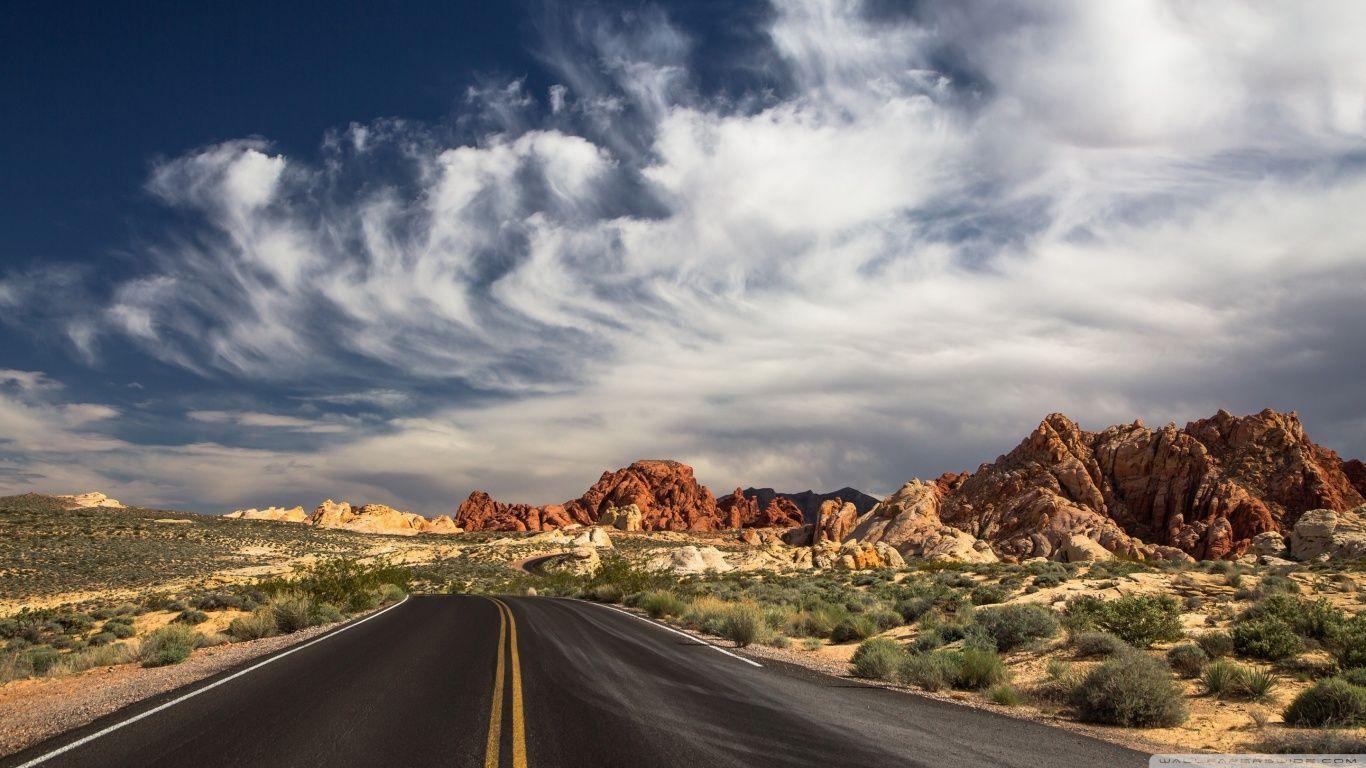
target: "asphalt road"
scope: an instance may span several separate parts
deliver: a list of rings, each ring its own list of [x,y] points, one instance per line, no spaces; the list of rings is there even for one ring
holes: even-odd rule
[[[0,762],[2,766],[182,768],[270,767],[277,766],[530,767],[817,766],[1048,766],[1145,766],[1148,756],[1062,730],[835,678],[760,659],[763,667],[607,606],[550,598],[413,597],[395,608],[244,673],[234,670],[126,709]],[[236,672],[237,677],[122,726],[107,730]],[[42,761],[42,757],[85,738],[90,740]]]

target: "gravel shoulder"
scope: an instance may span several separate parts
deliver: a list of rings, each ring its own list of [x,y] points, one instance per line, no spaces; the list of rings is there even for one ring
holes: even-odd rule
[[[279,636],[200,649],[181,664],[155,668],[144,668],[135,663],[94,669],[68,676],[25,679],[0,685],[0,757],[11,754],[71,729],[80,727],[127,706],[212,676],[248,661],[314,638],[346,623],[338,622]],[[357,621],[368,613],[351,618]]]

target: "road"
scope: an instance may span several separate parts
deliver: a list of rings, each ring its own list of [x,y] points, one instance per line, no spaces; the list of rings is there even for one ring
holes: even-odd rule
[[[1145,766],[1148,756],[1059,729],[827,676],[713,647],[608,606],[544,597],[420,596],[250,669],[233,671],[136,705],[2,761],[0,766],[182,768],[366,766],[497,768],[601,767],[852,766]],[[223,679],[213,688],[180,700],[186,694]]]

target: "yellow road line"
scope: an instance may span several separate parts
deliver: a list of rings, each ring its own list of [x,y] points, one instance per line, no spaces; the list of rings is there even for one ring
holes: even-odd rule
[[[499,756],[502,726],[504,675],[504,643],[506,631],[506,623],[501,602],[495,601],[498,605],[500,622],[497,658],[493,697],[486,746],[485,768],[500,768]]]
[[[527,764],[524,724],[523,700],[520,669],[519,648],[517,640],[517,628],[515,619],[509,607],[502,600],[497,600],[506,613],[510,631],[512,693],[511,698],[512,712],[513,768],[526,768]]]

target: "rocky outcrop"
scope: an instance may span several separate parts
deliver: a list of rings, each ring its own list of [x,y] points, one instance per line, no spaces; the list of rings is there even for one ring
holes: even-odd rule
[[[597,550],[592,547],[580,547],[569,552],[549,557],[539,564],[540,570],[553,573],[565,573],[582,576],[591,576],[599,570],[602,564],[601,557]]]
[[[533,506],[527,504],[505,503],[493,499],[484,491],[474,491],[459,506],[454,516],[455,524],[467,531],[493,530],[498,531],[531,531],[550,530],[576,523],[589,524],[594,521],[585,515],[574,516],[562,505]]]
[[[817,545],[824,541],[843,542],[850,534],[858,517],[857,509],[854,505],[837,498],[822,503],[818,512],[817,521],[813,529],[812,544]]]
[[[103,492],[94,491],[79,494],[57,495],[53,497],[68,509],[96,508],[126,509],[123,503],[108,497]]]
[[[612,526],[618,530],[630,532],[642,530],[643,513],[635,504],[629,504],[624,507],[609,507],[598,519],[599,525]]]
[[[1366,497],[1366,464],[1357,459],[1343,461],[1342,471],[1352,485],[1361,496]]]
[[[1051,414],[1016,449],[969,475],[947,475],[931,483],[914,481],[861,517],[851,537],[885,541],[907,555],[951,542],[944,526],[964,532],[1009,560],[1082,556],[1082,549],[1138,558],[1236,558],[1246,553],[1255,537],[1267,531],[1288,532],[1303,513],[1316,507],[1344,511],[1363,502],[1336,454],[1309,441],[1296,415],[1267,411],[1239,418],[1223,411],[1178,430],[1174,423],[1153,431],[1136,422],[1095,433],[1085,431],[1062,414]]]
[[[419,528],[419,533],[442,534],[455,534],[464,533],[463,529],[458,526],[450,516],[446,515],[441,515],[430,519],[424,519]]]
[[[1301,515],[1294,526],[1290,538],[1290,551],[1292,556],[1299,560],[1336,559],[1366,559],[1366,504],[1355,509],[1340,512],[1326,509],[1312,510]]]
[[[907,556],[936,560],[953,560],[965,562],[993,562],[998,559],[987,542],[979,540],[968,532],[943,523],[939,516],[939,506],[944,496],[961,483],[962,475],[946,475],[931,483],[913,480],[857,520],[850,537],[865,542],[885,543]]]
[[[612,516],[614,526],[620,510],[634,506],[639,513],[639,531],[717,531],[727,527],[718,512],[715,498],[707,487],[697,482],[691,467],[672,460],[639,460],[627,467],[603,474],[582,496],[559,505],[536,506],[498,502],[482,491],[473,492],[459,507],[454,520],[466,530],[548,530],[576,523],[587,525],[597,522],[605,515]]]
[[[355,508],[346,501],[338,502],[328,499],[318,506],[308,520],[309,524],[321,528],[331,528],[366,533],[410,536],[423,532],[424,527],[430,527],[431,521],[414,513],[401,511],[382,504],[366,504]]]
[[[742,496],[756,503],[755,509],[765,509],[776,499],[786,499],[801,513],[801,522],[811,524],[816,522],[821,504],[837,498],[845,502],[853,503],[859,514],[865,513],[879,502],[877,498],[851,487],[845,487],[832,492],[820,493],[810,490],[795,493],[779,492],[771,488],[751,488],[742,490],[737,489],[733,496]],[[722,500],[718,500],[718,506],[722,505]]]
[[[751,497],[737,487],[733,493],[721,498],[717,502],[718,513],[727,528],[735,529],[744,528],[762,528],[769,527],[787,528],[803,524],[803,513],[791,500],[779,495],[774,495],[764,503],[757,497]]]
[[[308,522],[309,514],[300,506],[285,508],[272,506],[264,509],[251,508],[223,514],[224,518],[252,520],[264,520],[299,523]]]
[[[658,554],[646,561],[646,570],[667,571],[680,575],[700,575],[708,572],[725,573],[735,569],[716,547],[699,547],[690,545],[674,548]]]

